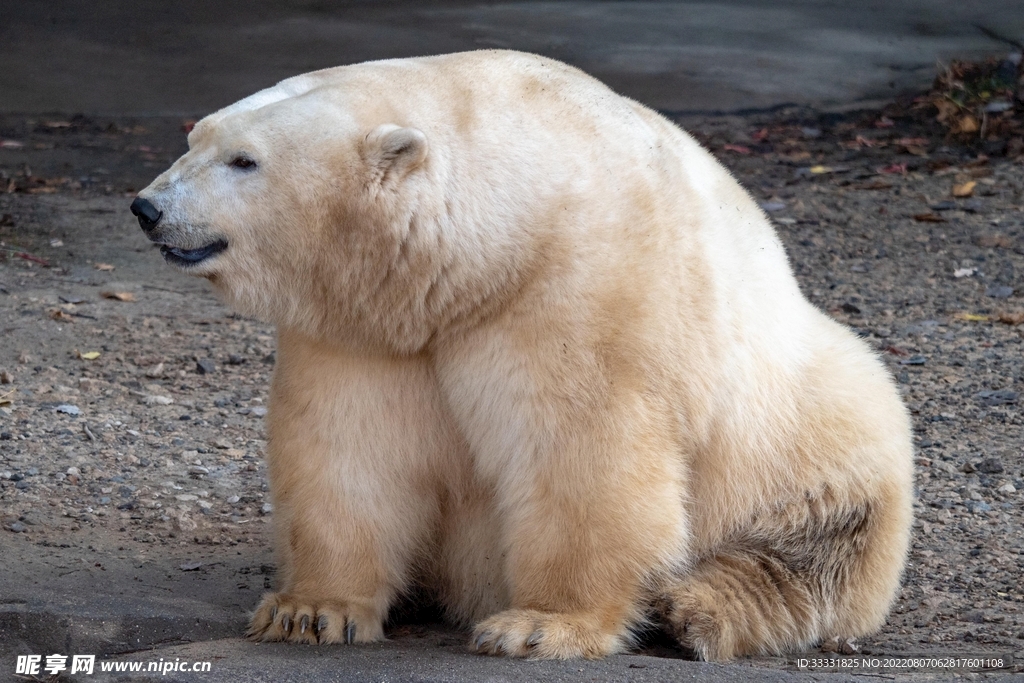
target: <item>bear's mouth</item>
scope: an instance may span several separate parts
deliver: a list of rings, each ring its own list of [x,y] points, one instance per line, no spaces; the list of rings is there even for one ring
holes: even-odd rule
[[[160,250],[164,258],[168,263],[182,267],[188,267],[195,266],[223,251],[229,246],[225,240],[217,240],[205,246],[197,249],[184,249],[164,244],[160,244]]]

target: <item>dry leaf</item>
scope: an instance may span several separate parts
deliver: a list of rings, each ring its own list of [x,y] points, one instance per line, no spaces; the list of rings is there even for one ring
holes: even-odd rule
[[[929,212],[927,213],[917,214],[913,216],[914,221],[937,223],[946,222],[944,218],[938,214],[933,212]]]
[[[979,124],[976,118],[971,115],[965,115],[960,119],[958,126],[958,131],[961,133],[973,133],[979,131]]]
[[[821,165],[811,166],[809,170],[811,174],[825,174],[830,173],[834,170],[830,167]]]
[[[136,300],[135,295],[130,292],[103,291],[101,294],[102,298],[113,299],[124,302],[132,302]]]
[[[48,310],[49,317],[54,320],[65,322],[74,322],[73,317],[63,310],[58,308],[54,308]]]
[[[116,268],[113,265],[104,263],[96,263],[95,266],[96,269],[102,271],[112,271]]]
[[[11,398],[14,394],[17,391],[13,389],[1,395],[0,396],[0,406],[9,405],[13,403]]]
[[[959,198],[966,198],[972,196],[977,183],[976,181],[969,181],[960,185],[955,185],[952,189],[952,196]]]
[[[962,320],[976,322],[987,321],[991,319],[986,315],[973,314],[964,312],[966,313],[959,313],[956,317]]]
[[[1005,324],[1012,325],[1018,325],[1024,323],[1024,312],[1003,312],[998,315],[998,321]]]
[[[76,352],[76,354],[80,359],[87,360],[94,360],[100,357],[101,353],[97,351],[92,351],[84,353]]]
[[[747,147],[742,145],[730,144],[726,144],[722,146],[724,150],[736,152],[737,153],[746,155],[751,153],[751,149]]]
[[[878,169],[880,173],[891,174],[906,174],[908,169],[906,163],[901,163],[899,164],[891,164],[882,168]]]

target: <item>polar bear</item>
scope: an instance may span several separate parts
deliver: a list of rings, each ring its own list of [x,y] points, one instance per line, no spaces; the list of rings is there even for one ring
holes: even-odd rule
[[[698,656],[709,661],[800,648],[824,638],[866,635],[882,625],[901,579],[912,516],[912,447],[907,413],[885,368],[865,344],[802,297],[779,239],[758,206],[712,156],[672,123],[569,66],[538,56],[499,50],[350,65],[291,78],[204,118],[190,131],[188,152],[137,196],[131,208],[172,267],[208,279],[238,311],[277,324],[278,356],[270,396],[268,461],[279,559],[279,586],[254,610],[249,636],[260,641],[362,643],[382,639],[390,606],[411,588],[429,590],[456,622],[473,626],[470,648],[481,653],[538,658],[600,657],[629,648],[639,628],[658,621]]]

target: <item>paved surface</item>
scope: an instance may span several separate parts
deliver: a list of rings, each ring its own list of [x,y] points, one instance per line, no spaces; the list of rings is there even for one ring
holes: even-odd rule
[[[623,92],[659,109],[677,111],[746,110],[791,103],[836,106],[883,97],[927,84],[934,75],[935,59],[1005,52],[1010,46],[986,35],[983,29],[1024,41],[1024,2],[1020,0],[861,0],[687,0],[667,2],[610,1],[472,3],[455,1],[317,2],[310,0],[189,0],[168,4],[154,0],[70,1],[57,4],[0,0],[0,111],[105,114],[202,114],[299,72],[366,60],[498,47],[537,52],[575,64]]]

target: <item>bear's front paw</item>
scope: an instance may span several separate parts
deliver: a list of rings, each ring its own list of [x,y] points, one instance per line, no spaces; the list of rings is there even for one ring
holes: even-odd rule
[[[497,614],[479,623],[473,633],[470,649],[483,654],[542,659],[599,658],[624,650],[625,640],[619,633],[610,633],[601,628],[600,620],[595,615],[551,613],[529,610],[512,609]]]
[[[350,601],[310,599],[284,593],[271,593],[266,595],[253,614],[246,637],[250,639],[264,642],[283,641],[314,644],[347,643],[364,643],[383,640],[382,621],[369,606],[362,606]]]

